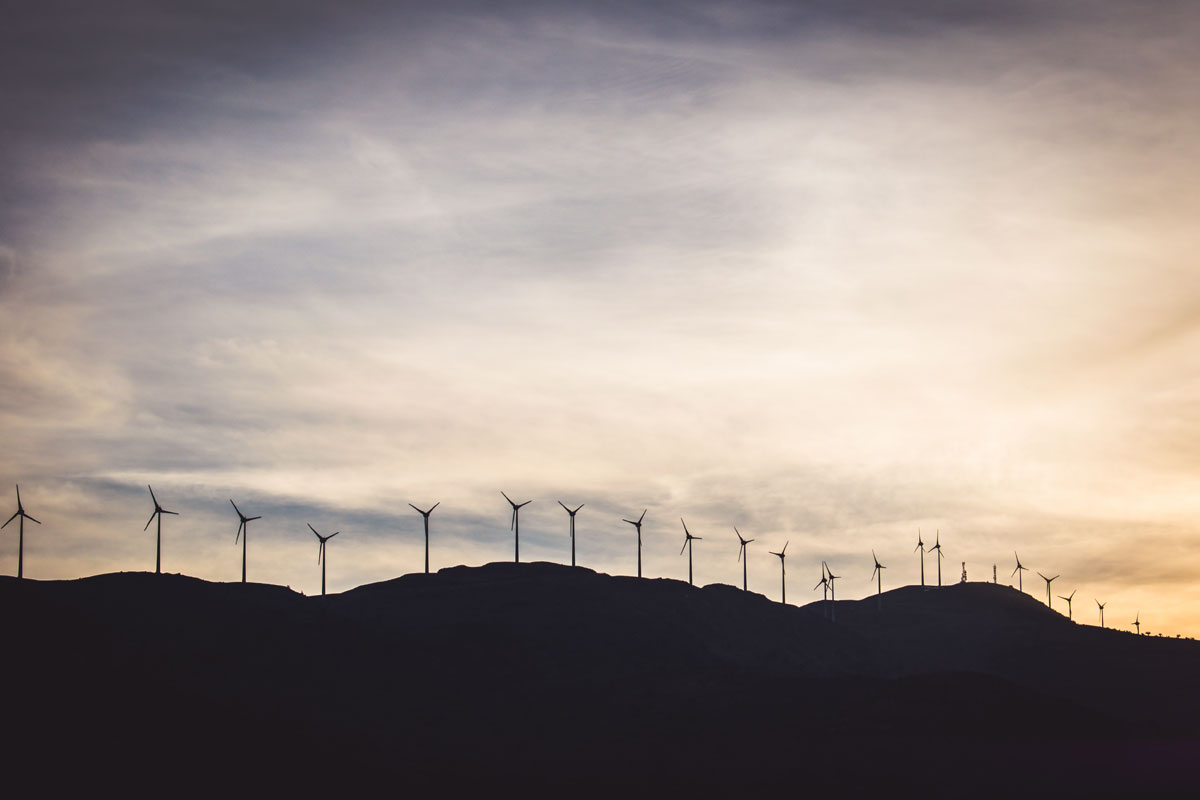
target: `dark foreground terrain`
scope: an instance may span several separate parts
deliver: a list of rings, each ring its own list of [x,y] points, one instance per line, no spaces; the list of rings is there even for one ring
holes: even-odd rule
[[[786,606],[719,584],[696,590],[679,581],[613,577],[578,568],[541,563],[446,569],[432,576],[416,574],[320,599],[269,585],[214,584],[182,576],[125,572],[60,583],[0,579],[3,786],[47,793],[106,786],[127,795],[272,792],[360,794],[597,796],[644,795],[839,796],[1198,796],[1200,778],[1200,644],[1079,626],[1012,588],[981,584],[896,589],[877,600],[839,601],[832,622],[826,605]]]

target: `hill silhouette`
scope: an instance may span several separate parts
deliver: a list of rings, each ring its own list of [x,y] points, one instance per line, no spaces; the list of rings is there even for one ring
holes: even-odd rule
[[[1178,792],[1200,784],[1189,768],[1200,742],[1199,644],[1079,626],[1008,586],[964,584],[926,590],[911,586],[859,601],[837,601],[834,623],[827,618],[832,604],[785,606],[721,584],[696,589],[680,581],[617,577],[551,563],[451,567],[432,575],[414,574],[320,598],[269,585],[211,583],[183,576],[124,573],[54,583],[0,579],[6,656],[0,660],[0,684],[14,695],[2,745],[11,765],[44,790],[113,781],[137,793],[138,787],[336,790],[382,786],[459,795],[516,786],[523,794],[722,793],[744,790],[915,791],[934,796]]]

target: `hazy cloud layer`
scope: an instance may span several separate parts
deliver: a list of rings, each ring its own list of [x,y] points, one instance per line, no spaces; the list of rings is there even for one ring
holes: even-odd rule
[[[264,519],[252,528],[251,577],[316,589],[315,545],[303,523],[345,531],[330,547],[333,589],[420,568],[420,519],[406,504],[444,503],[435,515],[435,567],[512,557],[505,492],[536,501],[522,512],[522,557],[566,560],[566,516],[554,500],[588,504],[579,519],[581,561],[604,571],[633,571],[633,531],[619,520],[647,508],[647,573],[685,578],[679,517],[697,533],[697,580],[737,581],[735,525],[758,540],[751,553],[751,585],[777,597],[778,563],[765,553],[791,539],[790,599],[809,600],[822,558],[841,566],[845,597],[866,592],[874,547],[894,584],[916,580],[915,531],[940,530],[948,550],[943,579],[1010,574],[1014,548],[1027,565],[1154,621],[1151,628],[1194,633],[1195,466],[1200,450],[1200,272],[1197,268],[1198,15],[1185,5],[942,3],[619,4],[613,5],[172,4],[50,5],[6,11],[0,56],[0,401],[9,476],[46,524],[26,537],[28,575],[58,578],[152,564],[147,481],[184,515],[168,519],[165,568],[221,580],[238,576],[231,497]],[[4,532],[0,557],[15,562],[15,538]]]

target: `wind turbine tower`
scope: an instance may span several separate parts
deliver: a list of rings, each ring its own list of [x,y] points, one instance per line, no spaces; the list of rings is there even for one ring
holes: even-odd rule
[[[1051,582],[1061,576],[1058,575],[1051,578],[1048,578],[1038,571],[1037,573],[1046,583],[1047,591],[1047,605],[1052,608],[1051,599],[1052,598],[1051,591]]]
[[[242,558],[242,572],[241,581],[244,585],[247,581],[246,568],[246,557],[248,534],[248,527],[247,523],[250,521],[261,519],[261,516],[248,517],[244,515],[232,500],[230,499],[231,504],[234,508],[240,520],[235,540],[235,546],[240,535],[243,547]]]
[[[576,566],[575,530],[575,514],[586,504],[581,504],[573,510],[568,507],[560,501],[558,501],[559,505],[563,507],[569,515],[570,521],[571,560],[571,566]]]
[[[1019,560],[1019,556],[1014,550],[1014,554],[1016,561],[1016,565],[1012,574],[1010,574],[1010,578],[1015,574],[1018,578],[1018,587],[1019,591],[1023,591],[1022,575],[1023,571],[1027,571],[1027,568],[1024,567]]]
[[[162,508],[155,496],[151,487],[148,485],[154,504],[154,510],[143,531],[148,529],[149,524],[157,518],[156,549],[156,574],[161,574],[161,522],[163,514],[168,514],[177,515],[178,512],[169,511]]]
[[[642,578],[642,555],[641,557],[642,543],[641,530],[642,522],[646,513],[646,509],[636,521],[625,519],[623,521],[634,526],[637,534],[637,576]]]
[[[738,558],[743,564],[743,590],[747,592],[747,566],[748,560],[747,545],[756,540],[752,539],[747,540],[742,537],[735,525],[735,533],[737,534],[740,544]]]
[[[685,533],[685,542],[680,552],[681,556],[685,548],[688,552],[689,558],[689,585],[693,585],[693,575],[692,546],[692,542],[696,540],[702,540],[702,537],[695,537],[689,532],[683,519],[681,519]]]
[[[781,551],[777,552],[770,552],[780,558],[781,564],[781,602],[786,605],[786,570],[785,565],[786,549],[790,541],[787,541]]]
[[[422,515],[423,520],[425,543],[425,553],[424,568],[425,574],[429,574],[430,570],[429,563],[429,518],[431,513],[441,504],[438,500],[429,510],[423,510],[410,503],[409,504],[412,508]]]
[[[311,524],[307,524],[319,541],[319,546],[318,563],[322,566],[321,577],[321,595],[325,597],[326,591],[326,567],[327,563],[326,552],[326,542],[341,532],[339,531],[324,537],[316,531]]]
[[[872,574],[877,580],[877,601],[878,607],[880,610],[882,601],[881,596],[881,579],[882,569],[887,568],[879,562],[873,550],[872,551],[872,555],[874,562],[874,569]]]
[[[935,533],[935,547],[930,548],[930,552],[937,552],[937,557],[936,561],[938,570],[938,581],[937,586],[942,587],[941,564],[944,554],[940,546],[940,530]]]
[[[19,484],[16,489],[18,504],[18,509],[0,528],[1,529],[5,527],[15,519],[19,519],[19,540],[18,563],[18,579],[23,579],[23,528],[24,520],[28,519],[39,525],[42,524],[24,511],[19,491]]]
[[[1072,603],[1073,597],[1077,590],[1073,590],[1068,596],[1058,596],[1067,602],[1068,606],[1068,619],[1071,620],[1072,618]]]
[[[512,507],[512,513],[510,529],[514,531],[515,562],[519,564],[519,509],[533,501],[527,501],[519,504],[511,500],[502,490],[502,494]]]
[[[918,542],[914,552],[920,550],[920,584],[923,588],[925,586],[924,579],[924,557],[926,550],[922,538],[921,533],[919,528]]]

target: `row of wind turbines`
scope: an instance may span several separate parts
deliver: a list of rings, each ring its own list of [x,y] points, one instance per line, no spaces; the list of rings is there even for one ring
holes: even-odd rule
[[[155,574],[161,574],[162,554],[162,515],[179,515],[160,504],[152,488],[148,486],[154,509],[143,530],[148,530],[151,523],[156,523],[156,545]],[[239,520],[234,542],[242,545],[241,583],[247,583],[247,557],[248,523],[260,519],[262,515],[246,516],[231,498],[229,500]],[[935,545],[927,548],[918,529],[918,542],[913,552],[920,552],[920,585],[925,588],[925,554],[936,553],[937,587],[942,586],[941,562],[945,557],[940,540],[940,531],[935,532]],[[18,578],[23,579],[23,553],[24,523],[27,519],[41,526],[40,522],[25,512],[18,484],[16,488],[18,508],[0,529],[5,528],[15,520],[19,520]],[[836,605],[835,582],[838,578],[826,562],[821,561],[821,578],[812,589],[822,588],[824,601],[833,601],[827,608],[831,619]],[[326,595],[327,542],[340,534],[340,530],[324,536],[310,524],[305,523],[318,541],[318,563],[321,567],[321,595]],[[429,574],[430,515],[440,505],[440,501],[425,510],[411,503],[407,504],[422,516],[424,533],[424,573]],[[502,495],[511,507],[510,529],[514,532],[514,560],[519,563],[519,511],[533,500],[517,503],[501,490]],[[693,543],[704,538],[692,534],[681,517],[684,539],[679,555],[688,552],[688,583],[693,586]],[[743,565],[743,590],[748,591],[748,545],[756,541],[742,536],[735,525],[734,531],[739,543],[737,560]],[[585,504],[581,504],[573,509],[561,501],[556,501],[569,515],[569,532],[571,547],[571,566],[576,566],[575,517]],[[622,519],[636,530],[637,554],[637,577],[642,577],[642,527],[648,508],[636,520]],[[877,583],[877,601],[882,608],[882,571],[887,568],[871,550],[874,568],[870,577]],[[789,541],[778,551],[769,552],[780,559],[781,575],[781,602],[786,603],[786,553]],[[1023,572],[1027,570],[1014,550],[1016,565],[1010,577],[1017,577],[1019,591],[1023,591]],[[1046,582],[1048,607],[1053,608],[1051,586],[1060,576],[1049,577],[1036,572]],[[1073,619],[1072,602],[1077,591],[1073,590],[1068,596],[1057,596],[1068,604],[1068,619]],[[1104,627],[1105,604],[1096,599],[1099,612],[1100,627]],[[1140,610],[1131,624],[1140,636]],[[966,581],[965,562],[962,581]]]

